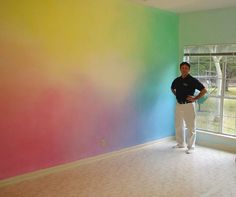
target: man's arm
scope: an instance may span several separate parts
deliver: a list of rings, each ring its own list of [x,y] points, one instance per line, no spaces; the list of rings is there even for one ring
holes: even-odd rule
[[[171,88],[172,93],[176,96],[176,89],[173,89]]]
[[[201,90],[199,94],[195,97],[195,100],[197,100],[206,94],[207,90],[205,88]]]
[[[195,96],[188,96],[187,99],[188,101],[193,102],[197,100],[206,94],[207,90],[204,88],[203,88],[198,95],[194,97]]]

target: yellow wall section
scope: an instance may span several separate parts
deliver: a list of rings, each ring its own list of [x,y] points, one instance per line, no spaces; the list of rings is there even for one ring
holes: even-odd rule
[[[108,0],[96,1],[51,1],[24,1],[7,1],[3,3],[0,9],[1,15],[1,41],[5,42],[4,51],[9,44],[12,51],[8,51],[8,55],[10,54],[16,58],[9,60],[11,67],[17,67],[21,69],[34,66],[35,72],[41,72],[53,83],[57,83],[61,81],[64,84],[74,80],[78,80],[80,75],[86,75],[101,88],[99,90],[110,91],[112,95],[115,93],[120,96],[127,93],[143,68],[140,66],[142,60],[137,61],[132,58],[132,52],[136,56],[142,52],[137,50],[147,34],[146,21],[140,16],[145,15],[145,11],[136,8],[136,14],[132,12],[131,5],[122,1],[112,1]],[[33,61],[29,62],[30,57]]]

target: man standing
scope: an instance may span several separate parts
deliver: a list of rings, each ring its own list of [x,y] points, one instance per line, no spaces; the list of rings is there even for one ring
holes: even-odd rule
[[[176,104],[175,121],[176,137],[177,145],[173,147],[176,148],[184,148],[185,146],[185,127],[186,125],[187,133],[187,148],[186,153],[189,154],[191,153],[195,146],[196,135],[195,126],[196,123],[195,118],[196,114],[195,113],[195,101],[200,98],[207,92],[203,84],[195,78],[193,77],[189,74],[190,70],[190,64],[187,62],[183,62],[180,64],[180,68],[181,76],[176,78],[172,83],[171,88],[171,89],[173,93],[176,97],[177,102]],[[199,90],[200,91],[198,95],[194,96],[195,89]]]

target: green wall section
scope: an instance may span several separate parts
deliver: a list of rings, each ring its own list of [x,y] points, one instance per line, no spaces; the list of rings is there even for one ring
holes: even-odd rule
[[[188,13],[184,13],[179,15],[179,32],[180,54],[180,59],[182,59],[183,45],[213,44],[236,43],[236,21],[235,23],[236,15],[236,7],[233,8],[222,9],[194,12]]]

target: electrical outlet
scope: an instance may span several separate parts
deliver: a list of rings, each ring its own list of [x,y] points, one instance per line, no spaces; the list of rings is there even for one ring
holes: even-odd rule
[[[102,147],[106,147],[107,145],[107,141],[105,139],[101,139],[100,142],[100,146]]]

